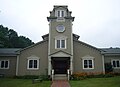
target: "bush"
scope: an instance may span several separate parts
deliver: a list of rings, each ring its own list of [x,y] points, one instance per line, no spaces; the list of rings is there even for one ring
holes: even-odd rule
[[[49,76],[47,75],[26,75],[22,76],[16,76],[13,78],[22,79],[39,79],[40,78],[44,80],[49,80]]]
[[[105,63],[105,71],[106,73],[113,72],[113,69],[111,63]]]
[[[87,78],[102,78],[113,77],[114,75],[114,73],[108,73],[104,74],[100,72],[93,72],[95,73],[91,72],[87,73],[83,72],[76,72],[75,74],[74,72],[72,76],[71,74],[71,78],[70,76],[71,80],[83,80]]]
[[[87,75],[87,73],[81,72],[77,72],[75,73],[71,76],[72,81],[73,80],[81,80],[86,79]]]

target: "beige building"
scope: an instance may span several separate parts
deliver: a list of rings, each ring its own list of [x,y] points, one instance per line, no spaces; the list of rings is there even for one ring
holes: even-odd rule
[[[0,74],[3,75],[7,76],[11,76],[18,75],[16,76],[31,75],[41,75],[46,74],[52,76],[52,74],[68,74],[69,71],[70,75],[76,72],[100,72],[105,73],[105,63],[111,63],[112,67],[113,67],[115,72],[120,72],[120,49],[118,48],[109,48],[99,49],[83,42],[79,40],[79,35],[73,34],[72,29],[72,22],[74,21],[74,17],[72,17],[71,13],[73,12],[69,11],[67,6],[54,6],[53,10],[51,12],[50,10],[50,15],[47,19],[49,23],[49,34],[42,36],[43,40],[33,45],[23,49],[0,49]]]

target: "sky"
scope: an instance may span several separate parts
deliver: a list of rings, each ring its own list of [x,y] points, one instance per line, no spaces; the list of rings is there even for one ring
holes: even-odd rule
[[[115,47],[113,48],[119,47],[120,49],[120,0],[0,0],[0,25],[4,25],[2,26],[7,27],[10,29],[14,29],[17,32],[19,36],[21,35],[25,36],[29,38],[34,42],[36,43],[42,40],[42,36],[49,33],[49,22],[48,22],[46,17],[47,17],[51,16],[49,12],[53,10],[53,6],[56,5],[68,5],[68,8],[71,12],[72,10],[72,16],[76,18],[75,19],[73,23],[73,33],[74,33],[80,36],[80,38],[79,40],[98,48],[104,48]]]

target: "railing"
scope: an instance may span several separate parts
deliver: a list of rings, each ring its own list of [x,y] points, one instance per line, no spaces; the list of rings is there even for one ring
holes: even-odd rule
[[[68,82],[70,79],[70,70],[68,68],[67,72]]]
[[[52,68],[52,82],[54,79],[54,70]]]

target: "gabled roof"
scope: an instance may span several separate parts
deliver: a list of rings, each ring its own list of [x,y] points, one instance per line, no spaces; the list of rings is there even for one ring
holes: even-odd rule
[[[49,56],[59,53],[63,53],[68,55],[71,56],[71,54],[61,50],[56,52],[55,52],[49,55]]]
[[[17,51],[21,50],[19,49],[21,48],[0,48],[0,56],[16,56],[17,55]]]

